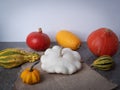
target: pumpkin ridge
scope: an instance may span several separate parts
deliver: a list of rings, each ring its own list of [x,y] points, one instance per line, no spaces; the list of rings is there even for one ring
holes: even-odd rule
[[[38,70],[36,69],[32,72],[34,72],[34,74],[36,77],[39,83],[40,79],[40,74]],[[38,73],[39,73],[39,74],[38,75]]]

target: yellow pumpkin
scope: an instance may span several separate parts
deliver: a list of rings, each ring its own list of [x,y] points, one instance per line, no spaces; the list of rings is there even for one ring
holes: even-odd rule
[[[76,50],[80,47],[81,43],[81,41],[79,37],[71,32],[66,30],[59,30],[61,31],[57,32],[56,36],[56,40],[59,45],[66,48],[71,48],[72,50]]]
[[[27,84],[35,84],[40,82],[40,71],[38,69],[34,68],[33,69],[33,65],[31,68],[27,68],[23,70],[20,76],[23,82]]]

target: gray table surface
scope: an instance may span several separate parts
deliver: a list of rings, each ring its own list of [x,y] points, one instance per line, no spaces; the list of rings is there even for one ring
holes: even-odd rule
[[[22,67],[19,67],[11,69],[5,69],[1,67],[0,68],[0,90],[13,90],[15,80],[16,80],[18,76],[17,74],[21,68]],[[108,79],[114,83],[118,84],[118,88],[115,90],[120,90],[120,47],[118,51],[112,58],[114,59],[115,63],[116,63],[115,68],[111,69],[113,70],[107,71],[105,71],[95,70],[103,76]],[[83,42],[81,46],[77,51],[79,52],[81,56],[83,61],[89,65],[93,62],[93,60],[97,58],[97,57],[90,52],[87,46],[86,42]],[[25,42],[0,42],[0,50],[7,48],[28,48],[28,47]],[[55,43],[51,43],[51,46],[57,44]]]

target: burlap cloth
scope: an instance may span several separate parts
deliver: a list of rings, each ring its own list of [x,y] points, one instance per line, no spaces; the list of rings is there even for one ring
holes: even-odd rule
[[[54,74],[49,74],[46,72],[42,71],[40,67],[40,63],[35,66],[35,68],[39,69],[41,74],[41,82],[37,84],[33,85],[29,85],[25,84],[21,81],[20,76],[21,71],[27,67],[29,67],[33,64],[31,63],[27,63],[23,65],[22,66],[20,72],[18,73],[18,77],[16,81],[15,82],[14,86],[14,90],[111,90],[117,87],[117,85],[111,82],[105,78],[95,71],[90,68],[87,64],[83,63],[83,68],[79,71],[74,74],[70,75]]]
[[[102,76],[94,70],[91,69],[87,64],[83,63],[83,68],[77,72],[71,75],[54,74],[49,74],[46,72],[42,71],[41,66],[40,68],[41,64],[42,63],[38,63],[35,67],[36,68],[39,70],[40,70],[41,80],[41,82],[37,84],[33,85],[30,85],[24,84],[20,78],[20,75],[22,71],[26,68],[31,66],[34,63],[26,63],[21,66],[21,69],[19,73],[18,72],[18,77],[15,82],[14,85],[14,90],[111,90],[116,88],[118,86]],[[31,51],[33,50],[27,49],[23,49],[27,51]],[[42,52],[37,52],[41,55],[44,53]]]

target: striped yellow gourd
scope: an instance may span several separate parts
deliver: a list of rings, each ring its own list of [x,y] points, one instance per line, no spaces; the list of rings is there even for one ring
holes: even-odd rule
[[[103,70],[108,70],[112,69],[112,68],[114,65],[114,61],[113,61],[111,56],[105,55],[98,57],[92,64],[91,66],[98,69]]]
[[[32,62],[36,61],[40,59],[40,55],[38,53],[34,52],[28,52],[20,49],[14,48],[5,48],[7,49],[0,50],[0,66],[4,67],[5,68],[11,68],[16,67],[27,62]]]

